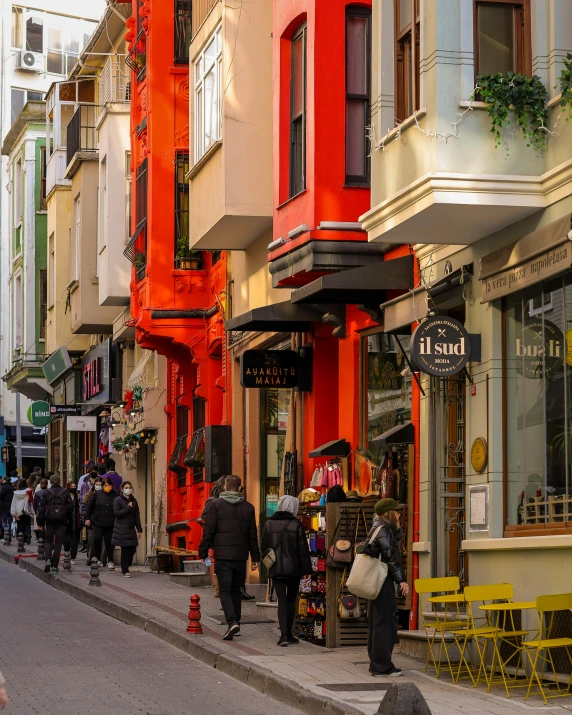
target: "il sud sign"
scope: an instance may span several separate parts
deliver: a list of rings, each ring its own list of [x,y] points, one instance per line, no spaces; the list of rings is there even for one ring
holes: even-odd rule
[[[471,335],[457,319],[441,315],[428,318],[416,328],[411,339],[410,349],[411,361],[417,369],[430,375],[438,377],[447,377],[457,374],[463,370],[469,361],[480,361],[480,335]]]

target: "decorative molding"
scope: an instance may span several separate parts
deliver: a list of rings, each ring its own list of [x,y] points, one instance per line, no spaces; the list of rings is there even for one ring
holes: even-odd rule
[[[178,91],[180,95],[181,95],[183,99],[188,100],[189,98],[189,81],[187,75],[178,85]]]
[[[544,549],[567,548],[572,547],[572,534],[563,534],[561,535],[512,537],[502,538],[478,539],[467,539],[462,541],[461,548],[469,552],[480,551],[516,550],[529,549]]]
[[[189,143],[189,125],[187,124],[183,130],[175,130],[175,148],[177,149],[181,148],[184,149],[188,149]]]

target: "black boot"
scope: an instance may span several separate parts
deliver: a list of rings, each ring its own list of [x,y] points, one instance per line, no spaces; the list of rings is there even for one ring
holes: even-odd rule
[[[241,588],[241,600],[246,601],[255,600],[256,597],[247,593],[245,587]]]

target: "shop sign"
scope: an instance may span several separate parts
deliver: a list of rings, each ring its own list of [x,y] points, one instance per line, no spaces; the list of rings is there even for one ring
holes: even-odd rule
[[[456,319],[445,316],[437,316],[426,319],[413,333],[410,346],[411,360],[418,369],[430,375],[441,377],[445,377],[459,373],[464,369],[470,358],[471,352],[471,338],[464,326]]]
[[[97,432],[97,416],[67,416],[66,423],[67,431],[78,432]]]
[[[75,415],[79,414],[79,407],[74,405],[53,405],[49,408],[52,415]]]
[[[86,401],[94,397],[101,392],[102,388],[100,384],[100,358],[96,358],[83,366],[83,396]]]
[[[246,388],[259,388],[263,389],[276,388],[295,388],[298,384],[298,355],[296,351],[290,350],[247,350],[240,357],[240,381],[242,386]]]
[[[516,337],[515,347],[516,365],[517,372],[531,379],[539,378],[543,376],[549,377],[554,373],[562,370],[565,350],[563,333],[553,322],[539,318],[529,320],[524,323],[521,334]]]
[[[28,420],[35,426],[39,427],[43,427],[49,424],[52,420],[52,416],[49,403],[42,401],[34,401],[29,407],[27,413]]]
[[[53,384],[56,381],[68,370],[72,367],[68,351],[65,347],[61,347],[52,354],[44,363],[42,367],[46,380],[49,384]]]
[[[86,357],[82,359],[82,401],[86,403],[103,404],[109,401],[110,367],[110,339],[91,350]]]

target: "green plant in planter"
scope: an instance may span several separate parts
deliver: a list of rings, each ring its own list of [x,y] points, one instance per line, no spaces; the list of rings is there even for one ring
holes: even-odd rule
[[[138,253],[134,258],[133,262],[137,273],[138,273],[145,269],[146,265],[146,256]]]
[[[571,118],[572,112],[572,54],[567,52],[567,58],[563,61],[564,67],[561,71],[559,78],[559,84],[556,86],[559,88],[561,96],[560,105],[564,110],[568,110],[569,115],[566,119],[567,122]]]
[[[501,131],[508,123],[510,114],[513,114],[527,142],[527,146],[531,146],[537,149],[545,149],[548,137],[547,125],[548,121],[548,111],[547,107],[548,93],[546,88],[539,77],[535,75],[531,77],[509,72],[505,74],[484,75],[477,77],[477,85],[471,99],[483,101],[487,104],[487,111],[492,122],[491,132],[494,136],[496,148],[501,145]]]
[[[176,247],[176,258],[178,261],[185,260],[190,260],[191,256],[191,250],[189,246],[189,239],[187,235],[182,235],[178,237]]]

